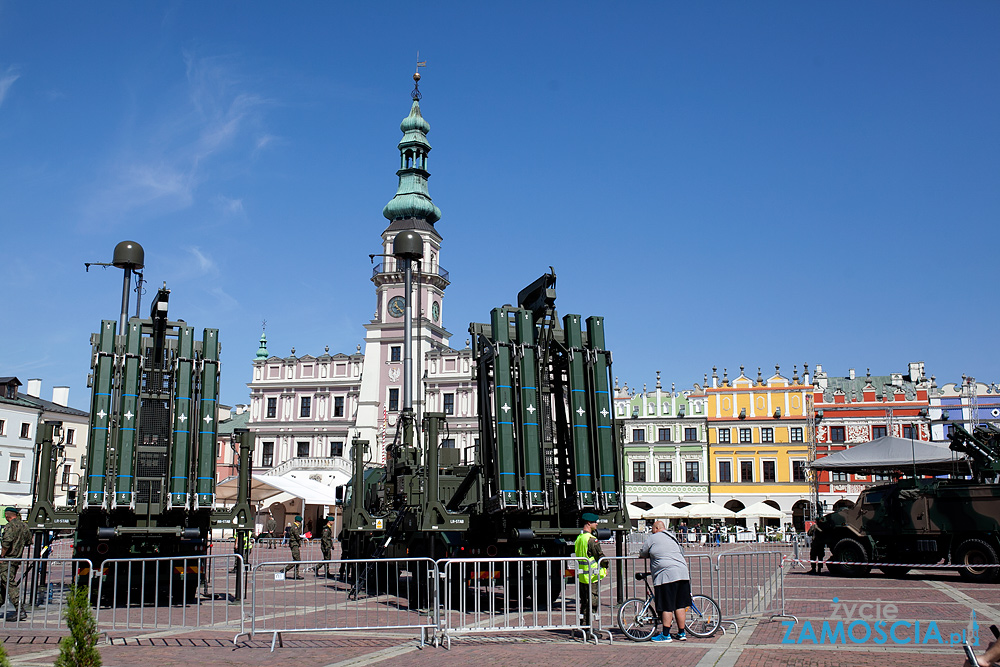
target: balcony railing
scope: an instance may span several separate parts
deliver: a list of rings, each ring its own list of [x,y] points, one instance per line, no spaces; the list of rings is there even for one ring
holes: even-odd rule
[[[285,461],[270,469],[267,474],[280,475],[295,470],[329,470],[339,472],[343,472],[349,475],[352,474],[352,465],[347,459],[339,457],[296,457]]]
[[[377,277],[379,274],[402,273],[402,269],[397,267],[395,260],[387,263],[383,262],[376,264],[373,268],[373,278]],[[437,271],[429,271],[425,270],[420,272],[421,275],[428,276],[435,275],[441,277],[446,281],[450,282],[449,272],[438,265]]]

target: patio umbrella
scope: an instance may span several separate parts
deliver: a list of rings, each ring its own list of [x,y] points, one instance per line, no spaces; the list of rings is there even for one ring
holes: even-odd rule
[[[784,513],[780,510],[763,501],[760,501],[736,513],[736,516],[742,518],[750,517],[763,518],[771,518],[780,519],[785,517]]]
[[[689,514],[687,513],[688,507],[679,508],[669,503],[665,503],[641,514],[642,519],[669,519],[688,518]]]
[[[683,508],[688,511],[687,517],[692,518],[719,519],[735,518],[737,514],[714,502],[696,503]]]

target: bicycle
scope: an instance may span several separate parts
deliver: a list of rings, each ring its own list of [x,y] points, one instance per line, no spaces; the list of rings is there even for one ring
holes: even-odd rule
[[[651,639],[660,624],[661,616],[656,609],[653,591],[648,580],[650,573],[636,573],[634,578],[644,582],[646,590],[646,599],[631,598],[622,603],[617,613],[617,626],[632,641],[647,641]],[[702,638],[711,637],[721,625],[721,611],[717,603],[710,597],[700,594],[693,594],[691,604],[687,609],[686,622],[686,631],[695,637]]]

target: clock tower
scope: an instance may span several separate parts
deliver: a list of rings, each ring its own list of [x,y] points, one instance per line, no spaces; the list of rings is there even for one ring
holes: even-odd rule
[[[408,231],[418,235],[422,243],[422,261],[413,265],[413,286],[411,301],[413,315],[412,356],[414,363],[413,403],[417,419],[422,414],[425,399],[422,387],[423,357],[427,352],[448,347],[450,333],[443,328],[443,294],[449,283],[448,273],[440,265],[441,236],[434,225],[441,217],[441,211],[432,201],[428,191],[428,157],[431,147],[427,139],[431,127],[421,114],[419,83],[420,75],[416,72],[410,111],[399,126],[403,135],[398,145],[400,156],[397,192],[382,211],[389,224],[381,234],[383,256],[375,265],[372,277],[376,294],[376,307],[373,319],[366,325],[365,350],[356,425],[361,437],[376,445],[382,445],[381,428],[386,420],[386,441],[391,442],[399,412],[403,408],[404,312],[404,275],[399,260],[391,256],[394,238],[401,232]],[[384,461],[384,449],[375,445],[375,461]]]

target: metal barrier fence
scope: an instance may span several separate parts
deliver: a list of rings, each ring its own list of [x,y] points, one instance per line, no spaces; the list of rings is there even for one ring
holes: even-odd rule
[[[453,636],[474,633],[511,633],[548,630],[581,631],[585,635],[591,624],[584,619],[586,600],[581,602],[581,591],[576,578],[576,559],[572,557],[547,557],[543,558],[474,558],[441,560],[437,562],[437,576],[442,589],[439,625],[441,637],[449,647]],[[595,589],[599,594],[599,585],[595,584]]]
[[[437,631],[438,581],[436,563],[428,558],[400,559],[317,561],[274,561],[255,565],[251,572],[250,628],[249,637],[262,633],[272,633],[272,649],[282,643],[282,633],[323,632],[352,630],[419,629],[421,646]]]
[[[0,629],[52,629],[65,627],[64,613],[71,588],[77,584],[89,586],[91,582],[91,564],[89,560],[65,558],[21,558],[0,560],[0,596],[3,614],[0,618]],[[20,613],[13,607],[13,590],[17,590]]]
[[[100,566],[100,578],[96,593],[96,622],[103,630],[196,628],[243,631],[247,576],[241,556],[234,554],[176,558],[106,559]]]
[[[733,552],[717,555],[718,589],[717,600],[724,620],[735,621],[760,616],[795,618],[785,614],[784,580],[785,572],[784,562],[786,554],[778,551],[741,553]]]

